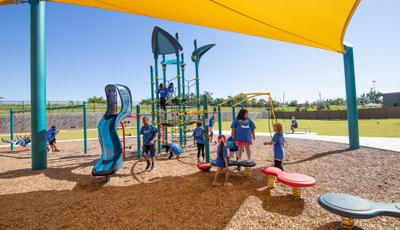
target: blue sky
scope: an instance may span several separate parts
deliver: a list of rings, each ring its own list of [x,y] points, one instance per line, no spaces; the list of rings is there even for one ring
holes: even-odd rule
[[[153,63],[150,40],[153,27],[157,25],[172,33],[179,32],[188,66],[187,78],[194,78],[194,64],[188,59],[193,49],[193,39],[197,37],[199,45],[210,43],[218,44],[202,59],[200,70],[201,90],[211,91],[218,97],[253,91],[270,91],[275,99],[281,100],[284,92],[286,100],[312,101],[317,99],[321,91],[322,98],[345,97],[342,55],[337,53],[276,41],[196,26],[140,16],[98,9],[54,3],[48,3],[47,9],[47,100],[84,100],[91,96],[103,96],[104,86],[109,83],[119,83],[129,85],[136,101],[150,96],[149,65]],[[368,91],[375,79],[377,90],[384,92],[400,91],[400,13],[400,0],[363,0],[353,18],[347,31],[345,40],[355,46],[356,77],[358,94]],[[30,100],[29,51],[29,4],[0,7],[0,95],[7,100]],[[168,78],[174,78],[176,70],[171,67]]]

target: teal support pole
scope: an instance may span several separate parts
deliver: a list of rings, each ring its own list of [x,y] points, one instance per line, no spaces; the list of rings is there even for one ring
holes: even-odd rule
[[[219,134],[221,137],[222,133],[222,120],[221,107],[219,106],[217,107],[218,115],[218,128]]]
[[[179,110],[179,114],[182,112],[182,86],[181,81],[180,62],[180,58],[179,49],[176,54],[177,64],[176,63],[177,71],[178,90],[178,100]],[[183,146],[183,136],[182,121],[182,117],[183,116],[179,115],[179,139],[180,146]],[[179,39],[178,33],[175,34],[176,40],[180,40]]]
[[[233,121],[236,117],[236,107],[233,105],[237,102],[236,101],[235,99],[231,101],[232,109],[232,119]]]
[[[166,77],[167,65],[165,63],[165,55],[162,55],[162,63],[163,79],[164,87],[168,88],[167,87],[167,81]],[[164,127],[165,143],[168,144],[168,127]],[[165,108],[164,115],[164,121],[167,121],[168,117],[167,110],[167,108]]]
[[[160,106],[159,89],[159,79],[160,79],[158,75],[158,58],[155,58],[154,63],[155,67],[154,71],[155,75],[156,95],[156,102],[157,100],[156,107],[156,115],[157,129],[160,130]],[[160,135],[157,135],[157,145],[158,153],[162,152],[161,151]],[[153,121],[154,123],[154,120]]]
[[[354,59],[353,52],[353,47],[349,45],[344,45],[345,51],[343,55],[344,59],[344,64],[345,80],[346,90],[347,112],[348,122],[349,144],[350,148],[356,149],[360,148],[359,139],[358,115],[357,104],[356,86],[355,77]]]
[[[46,54],[45,11],[46,1],[34,0],[30,0],[30,15],[31,43],[31,105],[32,109],[31,116],[32,160],[32,169],[35,170],[47,169],[47,154],[46,131]]]
[[[83,118],[84,134],[83,132],[84,136],[84,153],[86,154],[88,152],[88,148],[87,131],[87,106],[86,102],[83,102]]]
[[[141,143],[140,128],[140,119],[141,121],[140,112],[140,104],[136,105],[136,117],[137,133],[137,150],[138,158],[141,159],[142,159],[142,152]]]
[[[185,54],[181,53],[181,63],[182,77],[182,81],[181,79],[182,85],[182,98],[184,99],[186,98],[185,85],[185,68],[186,64],[184,62],[184,55]]]
[[[10,140],[14,140],[14,110],[12,109],[10,109]],[[10,151],[13,152],[14,150],[14,144],[12,143],[10,143]]]
[[[187,136],[186,117],[186,102],[185,85],[185,68],[186,64],[184,62],[184,55],[185,54],[181,53],[181,61],[182,79],[182,97],[183,107],[183,111],[185,114],[185,116],[183,116],[183,136],[184,140],[183,140],[185,147],[187,143]]]
[[[195,76],[196,88],[196,96],[197,110],[200,110],[200,94],[199,77],[199,60],[195,60],[195,72],[196,78]],[[194,43],[194,49],[197,50],[197,41],[195,38]],[[200,115],[198,115],[198,119],[200,119]]]
[[[154,83],[155,85],[154,79],[153,66],[150,65],[150,76],[151,82],[150,80],[151,88],[151,97],[152,105],[151,103],[152,108],[151,106],[152,112],[152,122],[154,122],[155,118],[155,109],[154,92]]]
[[[207,121],[208,121],[208,100],[207,95],[203,95],[203,127],[205,128],[205,132],[206,132],[208,136],[209,133],[209,125]],[[205,145],[206,153],[206,162],[209,163],[210,163],[210,146],[209,141],[206,141]]]
[[[163,78],[163,82],[164,86],[167,86],[167,82],[166,75],[167,65],[165,63],[165,55],[162,55],[162,64]]]

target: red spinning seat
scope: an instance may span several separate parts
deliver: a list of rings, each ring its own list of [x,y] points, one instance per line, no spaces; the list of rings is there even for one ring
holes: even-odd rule
[[[206,172],[210,171],[210,170],[212,167],[212,165],[208,163],[199,163],[195,166],[197,166],[197,168],[204,172]]]
[[[282,183],[290,186],[299,188],[304,187],[310,187],[316,184],[317,183],[315,179],[309,176],[301,174],[295,173],[289,173],[283,172],[277,175],[277,177],[278,181]]]
[[[260,172],[267,175],[276,176],[277,176],[283,172],[281,169],[274,167],[266,167],[264,168],[263,168],[259,171],[262,171]]]

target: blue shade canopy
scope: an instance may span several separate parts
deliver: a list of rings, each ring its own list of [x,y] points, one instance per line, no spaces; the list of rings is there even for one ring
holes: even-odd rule
[[[159,27],[155,26],[153,30],[152,37],[152,51],[154,55],[154,59],[158,57],[158,55],[174,54],[174,53],[178,55],[179,51],[183,50],[182,46],[180,44],[174,37],[164,30]]]
[[[197,62],[199,62],[202,56],[213,47],[216,45],[214,44],[209,44],[205,45],[201,47],[200,47],[193,51],[191,58],[193,62],[199,61]]]

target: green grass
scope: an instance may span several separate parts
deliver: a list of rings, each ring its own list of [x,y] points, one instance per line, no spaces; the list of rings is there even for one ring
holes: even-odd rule
[[[359,120],[359,124],[360,136],[369,137],[400,137],[400,119],[375,119],[373,120]],[[348,136],[347,120],[298,120],[299,127],[309,127],[311,131],[320,134],[318,135]],[[265,119],[254,120],[257,127],[256,132],[269,132],[268,127],[268,121],[269,120]],[[278,120],[283,124],[288,130],[290,126],[290,120]],[[231,122],[223,122],[223,129],[229,131]]]
[[[400,137],[400,119],[381,119],[377,120],[359,120],[360,136],[369,137]],[[343,136],[347,136],[347,120],[298,120],[299,127],[309,127],[311,131],[319,134],[320,135]],[[83,139],[83,132],[81,131],[62,131],[57,135],[57,140],[66,140]],[[267,119],[259,119],[254,121],[257,127],[256,132],[269,132]],[[97,130],[88,130],[88,138],[97,138],[98,134]],[[136,128],[126,128],[126,135],[136,136]],[[225,121],[222,125],[224,130],[230,130],[231,121]],[[290,120],[278,120],[288,129],[290,125]],[[121,129],[119,130],[120,137],[122,135]],[[9,136],[5,136],[4,139],[9,139]],[[0,142],[0,145],[4,145],[5,143]],[[170,129],[168,133],[172,133]]]
[[[60,131],[58,135],[57,136],[57,140],[70,140],[83,139],[83,131],[81,130],[79,131]],[[95,130],[88,130],[87,134],[89,139],[92,138],[96,138],[98,137],[98,133],[97,129],[93,129]],[[126,131],[126,136],[129,136],[129,134],[132,136],[136,136],[136,128],[127,128]],[[11,138],[8,136],[2,136],[2,138],[7,139]],[[0,141],[0,145],[4,145],[4,144],[8,145],[8,143],[4,143]],[[119,130],[119,135],[122,136],[122,132],[123,131]],[[18,134],[17,134],[15,135],[20,135]]]

